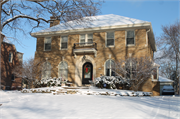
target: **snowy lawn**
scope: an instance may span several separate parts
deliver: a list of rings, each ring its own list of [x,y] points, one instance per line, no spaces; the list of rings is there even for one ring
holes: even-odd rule
[[[139,97],[117,96],[91,95],[80,95],[76,94],[72,95],[69,94],[65,95],[53,95],[50,93],[22,93],[18,91],[0,91],[0,104],[2,104],[0,107],[0,119],[117,119],[174,119],[180,119],[180,97],[165,96],[165,97],[160,96],[158,97]]]

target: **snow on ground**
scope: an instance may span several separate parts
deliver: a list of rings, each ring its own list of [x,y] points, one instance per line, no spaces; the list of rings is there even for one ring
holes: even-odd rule
[[[92,95],[80,95],[76,94],[72,95],[53,95],[50,93],[22,93],[18,91],[0,91],[0,104],[3,104],[0,107],[0,119],[58,119],[180,119],[180,97],[165,96],[151,97],[139,97],[117,96]]]

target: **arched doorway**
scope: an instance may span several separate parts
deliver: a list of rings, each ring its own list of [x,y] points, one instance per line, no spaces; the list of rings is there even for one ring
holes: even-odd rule
[[[92,81],[93,75],[93,67],[92,63],[88,62],[84,63],[84,64],[82,68],[83,72],[82,70],[82,84],[90,84],[89,81],[89,80]]]

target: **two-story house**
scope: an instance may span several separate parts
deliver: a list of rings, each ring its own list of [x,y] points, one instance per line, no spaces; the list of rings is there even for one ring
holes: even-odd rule
[[[22,78],[18,77],[14,74],[13,73],[13,69],[17,66],[21,65],[22,63],[23,53],[17,51],[15,45],[10,42],[5,36],[4,34],[0,33],[1,37],[1,43],[2,41],[1,48],[1,78],[0,76],[1,80],[1,89],[6,90],[13,90],[18,89],[19,91],[22,87]]]
[[[81,86],[84,84],[88,84],[89,80],[93,80],[97,77],[102,75],[113,76],[114,74],[111,69],[111,66],[119,59],[125,59],[125,57],[142,57],[147,56],[153,59],[153,56],[156,49],[155,41],[152,27],[150,22],[140,20],[121,16],[112,14],[107,15],[102,15],[90,17],[85,17],[85,19],[91,18],[91,22],[87,22],[83,24],[79,24],[75,21],[70,21],[65,24],[59,22],[61,21],[56,20],[50,24],[50,28],[45,29],[31,34],[32,36],[37,38],[36,50],[35,55],[35,60],[39,60],[40,62],[44,62],[44,66],[48,67],[47,70],[42,73],[42,78],[49,77],[62,77],[71,81],[77,86]],[[141,90],[148,91],[153,91],[157,83],[158,82],[154,82],[150,79],[143,85]],[[53,17],[50,18],[53,19]]]

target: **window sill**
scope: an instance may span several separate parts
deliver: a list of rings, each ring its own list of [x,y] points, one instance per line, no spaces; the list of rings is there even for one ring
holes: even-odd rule
[[[52,51],[50,50],[43,50],[46,51]]]
[[[106,46],[106,48],[114,48],[116,46],[112,45],[114,46]]]
[[[132,47],[136,45],[134,44],[130,45],[126,45],[126,47]]]
[[[62,50],[69,50],[67,49],[59,49]]]

